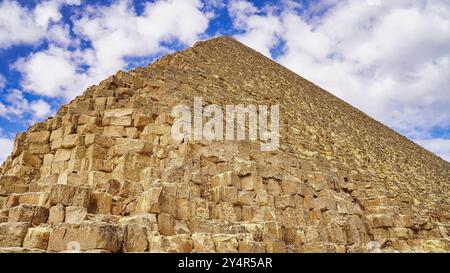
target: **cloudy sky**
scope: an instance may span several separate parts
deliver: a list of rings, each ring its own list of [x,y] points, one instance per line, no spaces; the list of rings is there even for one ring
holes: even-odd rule
[[[158,57],[190,46],[198,40],[220,35],[230,35],[310,80],[442,157],[450,162],[450,2],[446,0],[381,0],[257,1],[233,0],[228,1],[172,0],[135,1],[89,0],[0,0],[0,161],[10,153],[14,136],[34,122],[53,114],[61,105],[78,95],[87,87],[120,70],[148,64]]]

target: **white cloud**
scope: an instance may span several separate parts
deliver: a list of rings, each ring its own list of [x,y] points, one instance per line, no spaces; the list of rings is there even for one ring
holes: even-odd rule
[[[51,46],[47,50],[38,52],[26,58],[18,60],[14,66],[17,70],[21,72],[23,76],[22,83],[24,90],[40,95],[48,97],[62,97],[68,100],[79,94],[90,84],[89,80],[89,76],[85,73],[78,71],[78,67],[89,60],[85,58],[89,56],[90,51],[82,52],[72,52],[56,46]]]
[[[39,99],[39,100],[31,102],[29,106],[33,113],[35,118],[39,119],[47,117],[52,111],[51,107],[48,103],[41,99]]]
[[[252,3],[241,0],[236,1],[230,1],[228,7],[228,11],[233,20],[234,27],[243,32],[243,33],[235,35],[235,38],[243,43],[265,55],[270,57],[270,49],[276,45],[279,40],[279,35],[282,31],[282,27],[280,18],[273,14],[273,8],[267,5],[262,11],[255,7]],[[259,14],[264,11],[264,16]]]
[[[340,1],[330,0],[314,2],[306,11],[299,12],[296,5],[288,1],[278,13],[266,9],[258,10],[248,1],[232,1],[229,7],[235,26],[244,32],[236,36],[241,41],[267,55],[277,43],[277,39],[286,42],[281,55],[277,61],[381,121],[413,139],[431,138],[430,129],[434,127],[450,128],[450,57],[450,7],[445,0],[430,1],[420,0],[381,1],[381,5],[369,5],[367,1]],[[280,22],[281,30],[276,22]]]
[[[6,138],[4,137],[0,137],[0,148],[1,146],[0,153],[0,165],[5,161],[10,154],[13,148],[13,139]]]
[[[52,111],[51,107],[48,103],[41,99],[29,101],[28,99],[24,97],[23,93],[19,90],[14,89],[4,96],[4,100],[6,104],[0,102],[0,117],[3,117],[9,120],[14,120],[23,119],[26,114],[27,123],[35,122],[42,118],[46,117],[53,112]]]
[[[434,139],[416,140],[416,142],[420,145],[433,152],[440,156],[442,158],[450,162],[450,139],[447,139],[438,138]]]
[[[64,25],[60,23],[62,16],[59,10],[64,4],[73,5],[78,5],[80,0],[49,0],[40,2],[31,10],[23,7],[16,1],[5,0],[0,3],[0,48],[7,48],[19,44],[30,44],[34,45],[44,39],[48,39],[56,43],[60,43],[67,45],[69,39],[69,33]]]
[[[85,88],[126,67],[125,57],[137,57],[150,56],[168,50],[161,46],[161,42],[177,41],[189,45],[195,42],[199,37],[207,29],[209,21],[209,13],[202,12],[202,3],[197,0],[178,0],[170,1],[161,0],[146,3],[142,14],[137,14],[130,1],[117,1],[108,6],[85,6],[85,12],[73,18],[74,32],[79,38],[89,41],[93,48],[70,51],[60,45],[50,45],[48,49],[19,60],[15,63],[14,68],[23,74],[22,85],[25,91],[48,97],[60,97],[69,100],[82,92]],[[45,12],[42,21],[53,19],[58,20],[55,10],[51,9]],[[62,30],[59,40],[64,41],[66,30]]]

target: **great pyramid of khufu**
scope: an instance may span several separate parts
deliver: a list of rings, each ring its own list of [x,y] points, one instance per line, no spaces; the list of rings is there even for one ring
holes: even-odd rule
[[[152,64],[125,72],[121,71],[87,90],[71,102],[61,107],[57,114],[17,135],[13,151],[0,170],[0,252],[352,252],[437,252],[450,250],[450,164],[301,77],[231,38],[220,37],[198,43],[191,48],[163,57]],[[262,152],[259,140],[214,140],[174,139],[170,133],[174,119],[172,109],[178,105],[192,106],[196,97],[201,98],[203,105],[279,105],[279,149]]]

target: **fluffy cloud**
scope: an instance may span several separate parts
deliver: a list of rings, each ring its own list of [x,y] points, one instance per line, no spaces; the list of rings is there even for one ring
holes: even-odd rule
[[[270,49],[274,47],[279,41],[279,36],[283,30],[280,18],[274,14],[274,10],[268,7],[262,10],[258,9],[254,5],[246,1],[240,0],[238,1],[231,1],[228,6],[228,12],[233,19],[233,23],[236,29],[240,30],[242,33],[235,36],[240,41],[253,48],[266,56],[270,56]]]
[[[4,95],[4,103],[0,102],[0,117],[6,118],[10,120],[15,119],[23,119],[26,114],[29,123],[36,121],[47,116],[52,113],[51,107],[48,103],[41,99],[35,100],[30,101],[26,99],[21,91],[15,89]]]
[[[48,97],[61,97],[69,100],[84,90],[91,82],[88,74],[77,69],[84,63],[89,63],[89,58],[91,55],[89,49],[83,52],[75,51],[69,51],[59,47],[51,46],[49,49],[35,53],[28,57],[18,60],[14,65],[15,69],[21,72],[23,76],[22,81],[22,87],[26,90],[32,93]]]
[[[46,38],[56,43],[66,45],[70,42],[69,33],[67,27],[62,24],[57,24],[61,21],[62,16],[59,10],[63,5],[67,4],[72,5],[79,4],[79,0],[50,0],[39,3],[31,10],[23,7],[16,1],[5,0],[0,3],[0,48],[6,48],[18,44],[35,44]]]
[[[47,50],[38,52],[17,61],[14,66],[23,76],[22,85],[24,90],[48,97],[61,97],[68,100],[81,93],[85,88],[126,67],[126,58],[151,56],[168,50],[160,43],[174,41],[189,45],[195,42],[208,26],[209,14],[202,12],[202,3],[197,0],[182,0],[168,1],[161,0],[146,3],[142,14],[137,14],[130,1],[117,1],[108,6],[85,6],[86,11],[73,18],[73,31],[77,37],[89,43],[92,47],[71,51],[59,45],[51,44]],[[51,18],[58,19],[57,13],[49,10],[43,18]],[[47,21],[42,19],[43,25]]]
[[[299,5],[289,2],[276,13],[262,9],[258,10],[249,2],[240,0],[231,2],[229,9],[234,21],[245,32],[235,36],[241,41],[267,55],[276,44],[271,37],[278,37],[285,43],[282,52],[277,61],[381,121],[413,139],[430,138],[429,130],[434,127],[450,128],[450,28],[450,9],[447,1],[414,1],[410,0],[390,1],[381,1],[379,5],[371,5],[371,1],[318,1],[310,5],[307,11],[298,12]],[[265,37],[272,42],[256,43],[256,37]],[[260,23],[261,29],[254,22],[256,17]],[[283,29],[279,30],[278,21]],[[443,141],[437,141],[437,146]]]

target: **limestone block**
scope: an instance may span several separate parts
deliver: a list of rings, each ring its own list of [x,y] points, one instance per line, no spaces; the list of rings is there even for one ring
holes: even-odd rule
[[[147,234],[146,228],[137,224],[129,224],[124,227],[124,232],[123,251],[126,252],[143,252],[147,251],[148,247],[148,243]]]
[[[104,130],[103,134],[108,137],[117,138],[125,137],[126,135],[126,131],[124,127],[122,126],[106,126],[105,128],[104,126]]]
[[[212,187],[225,186],[234,186],[238,189],[241,189],[240,181],[238,176],[234,173],[234,172],[231,171],[219,174],[218,174],[212,177],[211,182]]]
[[[86,124],[84,125],[78,126],[76,131],[78,135],[99,134],[103,133],[102,132],[102,128],[97,126],[94,124]]]
[[[0,223],[0,247],[21,247],[28,230],[29,226],[30,228],[30,223],[25,223],[21,222],[23,223]]]
[[[29,153],[31,152],[25,151],[18,156],[18,157],[14,159],[13,163],[13,167],[15,165],[19,165],[30,166],[36,169],[40,167],[42,165],[42,161],[39,156]]]
[[[20,205],[10,209],[9,212],[8,222],[28,222],[34,225],[38,225],[42,223],[46,223],[48,219],[49,214],[49,210],[46,208],[41,206],[27,205]]]
[[[129,153],[140,153],[142,154],[151,155],[153,149],[153,145],[143,140],[135,139],[118,139],[117,143],[115,147],[115,154],[120,156]]]
[[[212,236],[214,243],[216,252],[221,253],[237,253],[239,244],[235,234],[216,234]]]
[[[193,235],[192,233],[193,248],[195,252],[200,253],[211,252],[215,252],[215,247],[213,239],[211,234],[199,233],[194,233]]]
[[[142,129],[149,124],[153,122],[153,117],[151,116],[143,115],[139,115],[135,117],[134,121],[133,126],[137,128]]]
[[[148,232],[154,232],[158,231],[158,228],[156,214],[150,213],[140,213],[132,216],[122,217],[119,220],[119,224],[123,225],[134,224],[144,227]]]
[[[95,223],[85,222],[80,225],[68,224],[63,224],[55,227],[50,235],[48,246],[48,250],[59,252],[68,250],[71,242],[76,242],[80,245],[80,250],[84,251],[103,250],[114,252],[121,251],[122,231],[120,227],[116,225],[105,223]]]
[[[52,229],[49,227],[41,226],[33,228],[29,228],[23,242],[23,247],[27,248],[36,249],[41,249],[46,250],[48,245],[48,242],[50,235]]]
[[[119,117],[103,118],[103,125],[105,126],[109,125],[116,126],[121,126],[128,127],[132,125],[132,120],[131,116],[123,116]]]
[[[286,247],[286,243],[282,241],[267,241],[266,244],[266,249],[267,253],[286,253],[287,251]]]
[[[136,211],[139,212],[159,213],[160,211],[160,207],[161,203],[160,201],[162,190],[161,186],[156,188],[151,188],[146,191],[139,196],[138,198],[138,202],[136,207]]]
[[[89,211],[90,213],[101,214],[110,214],[111,212],[112,207],[113,199],[111,195],[105,192],[95,192],[95,191],[91,193],[90,198],[90,202]]]
[[[243,190],[251,191],[252,190],[256,190],[258,191],[262,189],[262,183],[263,185],[262,179],[260,176],[250,175],[246,175],[248,176],[241,177],[240,180],[241,185]]]
[[[4,177],[0,177],[0,195],[8,195],[14,193],[23,193],[28,191],[28,187],[25,183],[25,181],[23,178],[15,176],[2,176]]]
[[[49,142],[50,136],[50,132],[48,131],[42,131],[38,132],[32,132],[28,133],[27,138],[27,142],[30,143],[41,144],[45,144]]]
[[[284,194],[295,194],[298,192],[298,188],[301,182],[300,179],[290,176],[289,177],[283,178],[283,179],[281,183],[281,187]]]
[[[97,134],[89,134],[85,136],[85,145],[88,146],[95,144],[96,144],[103,148],[109,148],[113,146],[114,142],[112,139],[103,135]]]
[[[131,116],[133,113],[134,109],[132,108],[121,108],[119,109],[110,109],[105,111],[104,113],[104,117],[107,118],[118,117]]]
[[[29,193],[24,193],[20,195],[19,200],[19,204],[24,204],[40,206],[45,206],[45,205],[47,202],[49,197],[49,193],[43,192],[27,192]]]
[[[99,125],[100,121],[100,119],[98,117],[86,115],[87,114],[81,114],[78,119],[78,125],[83,125],[88,124]]]
[[[242,240],[244,241],[239,241],[238,252],[241,253],[265,253],[267,248],[266,243],[262,242],[256,242],[249,240]]]
[[[250,206],[253,205],[255,197],[255,193],[250,191],[239,191],[238,194],[238,198],[239,204],[244,205]]]
[[[82,206],[87,208],[89,206],[90,194],[90,189],[86,187],[67,185],[61,184],[53,185],[50,194],[50,204],[52,205],[61,204],[67,206],[73,205],[74,206]]]
[[[57,162],[60,161],[67,161],[71,158],[71,154],[72,150],[70,149],[58,149],[55,154],[53,161]]]
[[[76,173],[69,171],[65,171],[59,175],[57,184],[65,184],[69,185],[80,186],[88,184],[88,180],[87,173]]]
[[[63,137],[62,148],[67,149],[71,149],[82,143],[82,137],[76,134],[70,134]]]
[[[64,222],[65,218],[65,207],[61,204],[53,206],[49,209],[49,213],[48,222],[51,226],[54,226]]]
[[[95,144],[91,145],[86,149],[86,157],[90,159],[105,159],[107,154],[107,149],[104,148],[99,145]]]
[[[157,218],[158,222],[158,229],[161,235],[165,235],[167,236],[174,235],[175,233],[174,229],[175,225],[175,221],[173,217],[170,215],[166,213],[160,213]]]
[[[80,224],[86,219],[87,215],[87,210],[85,207],[73,206],[69,206],[65,208],[65,216],[64,221],[65,223],[74,224]]]
[[[30,143],[28,147],[28,151],[32,154],[37,155],[44,155],[50,153],[51,149],[49,144],[31,143]]]
[[[149,252],[158,253],[164,252],[173,253],[184,253],[192,251],[192,240],[188,235],[180,234],[182,235],[167,236],[153,235],[149,236]]]
[[[374,214],[370,215],[367,215],[367,218],[371,227],[374,228],[384,228],[393,227],[394,225],[394,220],[392,216],[391,215],[381,214]]]

